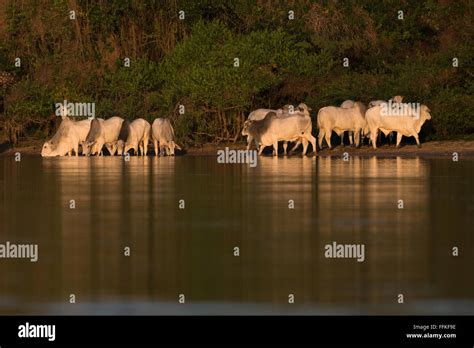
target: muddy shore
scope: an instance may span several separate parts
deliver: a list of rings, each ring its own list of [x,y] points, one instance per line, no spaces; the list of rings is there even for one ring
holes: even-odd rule
[[[454,152],[458,153],[459,157],[467,157],[474,158],[474,140],[455,140],[453,141],[432,141],[423,143],[421,148],[411,144],[407,145],[403,145],[399,148],[385,144],[375,149],[366,145],[359,148],[355,148],[351,146],[337,146],[331,150],[324,148],[318,151],[318,156],[341,156],[346,152],[351,156],[372,157],[370,156],[385,157],[393,157],[397,156],[404,157],[422,157],[426,158],[435,157],[439,157],[452,158]],[[227,147],[231,149],[245,149],[245,142],[236,143],[206,144],[202,146],[186,148],[182,151],[177,151],[177,155],[192,156],[217,156],[217,150]],[[13,156],[17,151],[24,155],[40,155],[41,149],[43,142],[38,140],[26,140],[14,147],[9,144],[4,144],[0,145],[0,156]],[[301,156],[301,150],[295,153],[294,156]],[[265,154],[269,156],[271,152],[269,147]],[[149,155],[153,152],[149,147]]]

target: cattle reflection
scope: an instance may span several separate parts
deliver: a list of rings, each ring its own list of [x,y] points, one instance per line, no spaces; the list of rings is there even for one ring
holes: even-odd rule
[[[174,172],[175,158],[131,157],[129,162],[120,157],[73,157],[47,159],[42,162],[43,172],[47,175],[48,187],[54,187],[55,194],[52,207],[46,207],[54,212],[54,218],[59,218],[60,248],[56,249],[59,258],[62,262],[62,271],[59,279],[78,296],[89,298],[97,298],[119,291],[118,296],[135,295],[148,297],[150,286],[148,277],[136,277],[137,274],[159,273],[159,269],[151,270],[154,255],[145,251],[150,244],[150,249],[154,248],[156,228],[160,210],[168,208],[167,216],[173,220],[175,205],[171,203],[161,204],[163,197],[160,191],[165,190],[167,195],[171,194],[169,190],[174,188],[173,177],[170,173]]]
[[[229,302],[228,315],[244,304],[259,311],[255,303],[290,311],[300,307],[317,314],[324,307],[328,313],[342,309],[342,313],[379,312],[402,313],[409,306],[396,306],[398,293],[404,294],[406,302],[429,298],[434,293],[448,298],[452,294],[472,294],[472,277],[454,278],[452,271],[454,265],[467,274],[471,267],[462,258],[446,262],[446,247],[455,240],[465,244],[469,241],[472,195],[462,193],[472,188],[464,178],[469,178],[473,167],[468,160],[453,166],[451,161],[392,158],[355,158],[303,157],[259,157],[257,167],[253,168],[246,164],[223,164],[210,157],[131,157],[129,163],[119,157],[25,158],[20,164],[0,158],[3,170],[0,212],[0,235],[5,240],[39,243],[39,261],[33,265],[11,260],[0,262],[3,285],[0,295],[16,305],[11,313],[32,312],[38,303],[49,309],[51,303],[68,304],[70,294],[75,294],[77,303],[120,303],[121,313],[133,314],[135,302],[177,304],[178,294],[185,294],[187,304],[204,303],[204,307]],[[360,263],[352,259],[329,259],[324,257],[325,245],[333,242],[365,244],[365,261]],[[289,294],[294,294],[296,306],[288,306]],[[432,197],[434,183],[439,196]],[[114,314],[117,308],[112,305],[107,311]],[[66,314],[78,307],[66,306]],[[453,199],[452,195],[463,196],[463,200]],[[403,200],[403,209],[399,209],[399,200]],[[442,199],[449,199],[449,208]],[[72,199],[76,209],[70,209]],[[0,312],[7,312],[2,304]]]

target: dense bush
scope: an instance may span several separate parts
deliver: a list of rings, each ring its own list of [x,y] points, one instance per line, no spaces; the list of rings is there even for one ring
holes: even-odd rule
[[[70,2],[46,0],[32,2],[8,0],[0,5],[0,72],[14,79],[0,80],[0,131],[9,141],[16,142],[19,136],[44,137],[54,130],[54,103],[64,100],[96,103],[96,114],[101,117],[120,115],[127,118],[142,117],[151,120],[156,117],[170,117],[182,142],[192,143],[238,139],[244,118],[250,110],[259,107],[277,107],[289,103],[295,104],[304,101],[312,107],[314,117],[319,107],[339,103],[346,99],[358,99],[367,103],[374,99],[386,99],[399,93],[408,101],[425,103],[432,111],[433,121],[423,130],[428,138],[472,137],[474,133],[473,100],[473,2],[468,0],[408,2],[369,0],[315,2],[308,0],[277,2],[246,0],[139,2],[120,0],[102,2],[79,0]],[[452,67],[453,57],[459,58],[459,67]],[[123,66],[126,56],[132,61],[130,67]],[[21,57],[21,68],[14,65],[16,57]],[[345,68],[341,63],[347,57],[351,66]],[[70,9],[75,11],[76,19],[70,20]],[[179,114],[179,105],[185,106],[185,114]],[[183,20],[178,17],[181,10],[186,14]],[[289,11],[293,11],[294,19],[289,21]],[[398,19],[402,9],[403,20]]]

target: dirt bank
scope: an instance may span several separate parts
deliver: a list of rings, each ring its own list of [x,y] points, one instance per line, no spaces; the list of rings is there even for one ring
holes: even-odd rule
[[[391,157],[395,156],[410,157],[452,157],[454,152],[458,153],[460,157],[470,157],[474,158],[474,141],[469,141],[458,140],[454,141],[433,141],[424,143],[420,149],[415,145],[405,145],[398,149],[394,146],[384,145],[375,150],[371,147],[365,145],[357,149],[350,146],[338,146],[332,150],[325,148],[317,152],[319,156],[342,156],[345,151],[352,156],[366,156]],[[7,144],[0,145],[0,155],[5,156],[11,156],[18,152],[24,155],[39,155],[41,151],[42,141],[34,140],[23,140],[18,146],[12,147]],[[242,143],[220,144],[206,144],[202,146],[186,148],[185,151],[178,151],[177,155],[194,156],[205,156],[216,155],[218,150],[227,147],[234,149],[244,149],[246,144]],[[270,147],[266,151],[266,156],[271,154]],[[149,154],[153,153],[150,146]]]

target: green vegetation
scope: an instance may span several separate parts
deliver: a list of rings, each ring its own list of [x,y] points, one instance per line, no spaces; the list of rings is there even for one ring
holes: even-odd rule
[[[326,105],[336,105],[346,99],[369,101],[403,95],[406,101],[425,103],[432,111],[433,120],[423,128],[423,137],[430,139],[472,137],[474,133],[473,105],[474,27],[473,22],[474,2],[469,0],[449,1],[317,1],[194,0],[146,1],[118,0],[111,1],[7,0],[0,7],[0,132],[6,140],[15,143],[22,136],[46,137],[54,131],[57,118],[53,116],[55,101],[95,102],[97,117],[117,115],[128,118],[142,117],[151,120],[156,117],[170,117],[181,142],[190,145],[205,142],[238,140],[244,119],[250,110],[260,107],[278,107],[287,103],[296,104],[303,101],[313,108],[313,118],[319,108]],[[14,66],[16,57],[21,58],[21,67]],[[125,57],[130,58],[130,67],[123,66]],[[344,57],[349,59],[349,67],[342,67]],[[185,114],[179,114],[179,105],[185,105]],[[459,67],[452,67],[455,56],[459,62]],[[76,19],[70,19],[70,10],[74,10]],[[289,19],[290,11],[294,11],[294,20]],[[179,18],[179,11],[184,11],[184,19]]]

